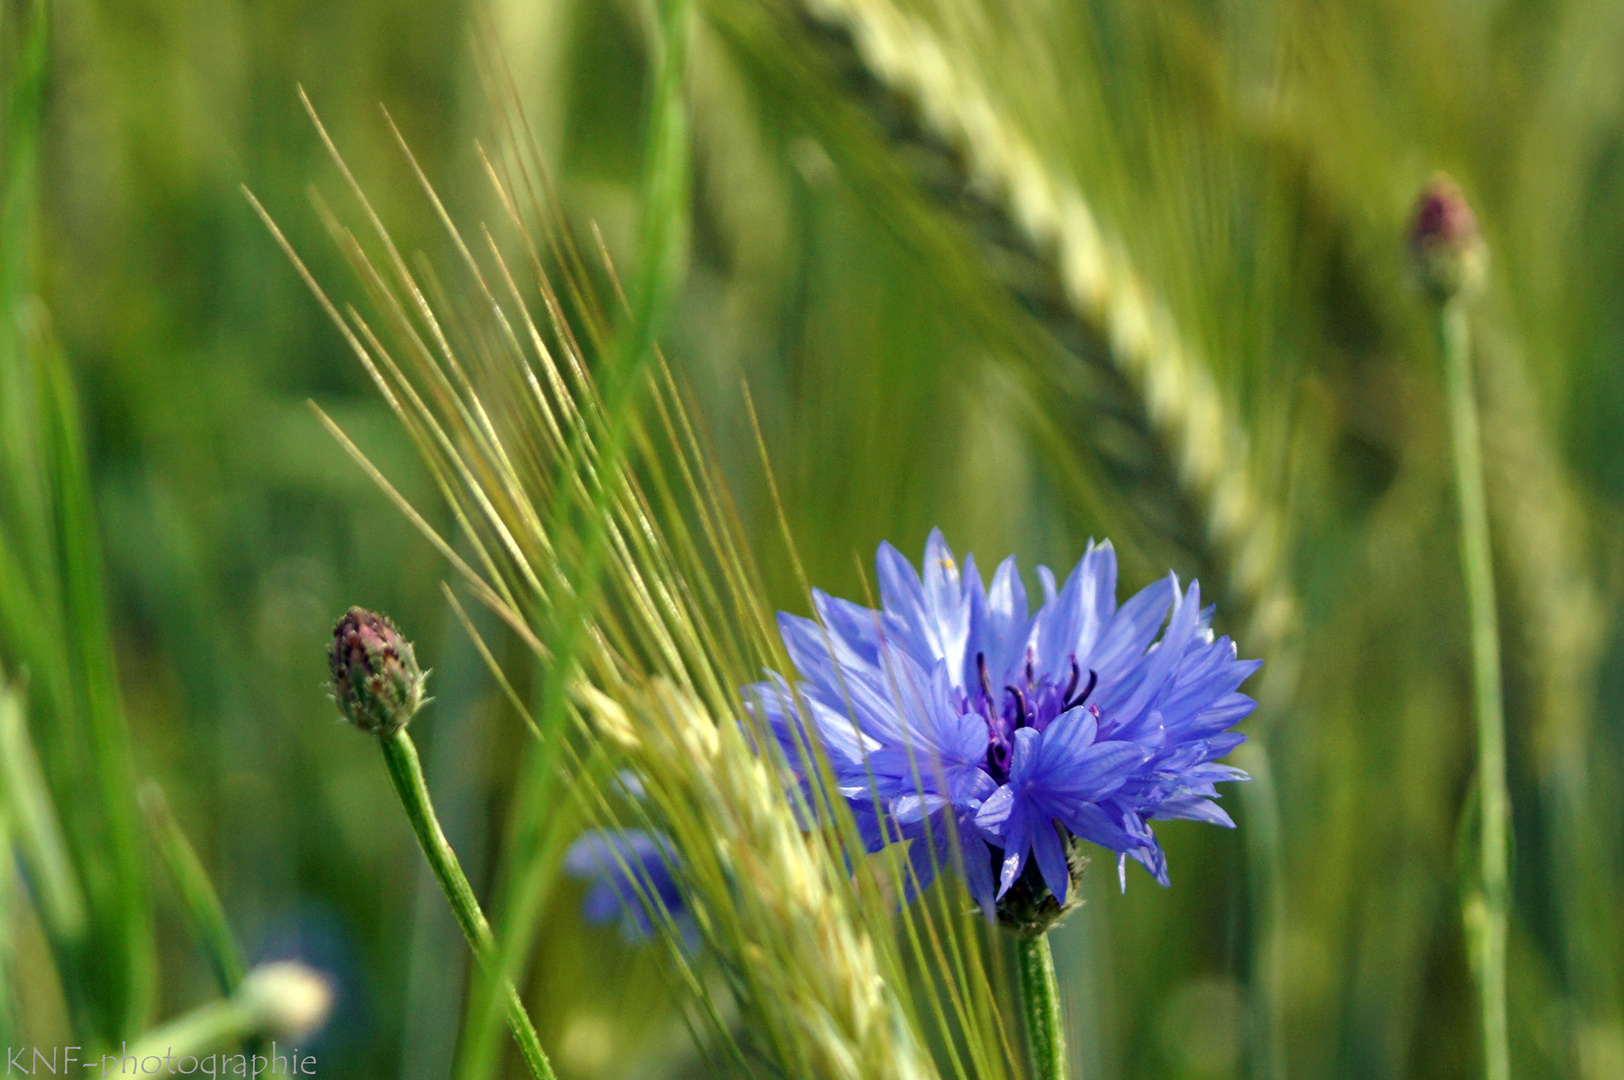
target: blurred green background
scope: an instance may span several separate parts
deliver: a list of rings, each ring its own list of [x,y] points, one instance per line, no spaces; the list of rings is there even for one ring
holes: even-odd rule
[[[1624,161],[1624,5],[1601,0],[1410,4],[1380,0],[1055,0],[1017,4],[913,1],[952,59],[974,69],[1051,167],[1074,180],[1185,331],[1248,440],[1244,459],[1287,532],[1278,576],[1297,600],[1297,617],[1253,687],[1275,784],[1274,822],[1242,803],[1237,833],[1164,823],[1174,887],[1133,876],[1123,896],[1105,863],[1056,943],[1080,1077],[1468,1077],[1481,1067],[1461,914],[1473,765],[1464,616],[1438,359],[1402,258],[1407,208],[1429,174],[1446,168],[1472,197],[1493,254],[1476,321],[1505,658],[1515,842],[1510,1004],[1515,1075],[1600,1080],[1624,1077],[1624,796],[1624,636]],[[252,188],[324,282],[349,280],[305,196],[343,190],[295,94],[302,85],[403,246],[444,260],[448,246],[376,107],[385,104],[456,217],[497,215],[474,146],[495,133],[472,42],[483,24],[507,61],[568,218],[625,262],[634,248],[652,13],[638,0],[52,3],[39,142],[38,215],[21,258],[70,365],[80,402],[117,664],[138,775],[162,782],[252,958],[298,955],[335,974],[342,997],[315,1049],[323,1076],[449,1076],[462,1009],[465,950],[366,741],[340,725],[324,691],[324,641],[348,604],[387,610],[416,639],[436,700],[416,726],[449,836],[482,889],[499,877],[513,771],[527,741],[442,602],[442,562],[316,425],[307,398],[331,412],[420,506],[437,506],[408,442],[238,190]],[[1211,562],[1098,459],[1096,402],[984,260],[973,212],[907,179],[910,149],[853,107],[852,86],[791,14],[780,45],[806,53],[804,71],[736,29],[755,3],[698,3],[691,69],[693,228],[684,284],[662,340],[699,400],[779,607],[806,609],[773,522],[739,387],[748,381],[807,576],[833,593],[855,595],[881,538],[916,556],[933,524],[961,551],[1069,567],[1089,536],[1112,536],[1132,588],[1167,570],[1208,574]],[[577,921],[574,885],[551,898],[526,994],[562,1077],[661,1076],[692,1068],[654,960]],[[38,924],[18,905],[7,968],[18,1041],[65,1044],[67,1013]],[[208,969],[155,873],[161,1017],[210,997]],[[9,85],[36,5],[3,0]],[[1277,835],[1274,862],[1247,850]]]

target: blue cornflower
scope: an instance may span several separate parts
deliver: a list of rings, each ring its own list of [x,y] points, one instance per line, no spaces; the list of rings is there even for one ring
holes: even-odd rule
[[[618,830],[590,830],[576,839],[566,853],[564,867],[571,876],[591,882],[583,902],[583,915],[590,923],[606,923],[618,918],[623,939],[630,943],[644,941],[655,932],[650,907],[657,904],[670,919],[681,937],[692,947],[695,931],[673,869],[678,859],[670,839],[660,832],[637,829]]]
[[[961,864],[971,893],[990,915],[1029,901],[1045,888],[1061,911],[1067,906],[1077,838],[1119,854],[1119,875],[1130,856],[1166,885],[1166,860],[1147,822],[1159,818],[1190,818],[1233,827],[1212,785],[1247,775],[1217,762],[1245,737],[1228,730],[1256,707],[1238,688],[1260,663],[1240,660],[1227,636],[1215,640],[1195,582],[1182,592],[1173,574],[1116,605],[1116,559],[1110,544],[1091,545],[1061,588],[1048,568],[1038,567],[1045,602],[1033,613],[1013,556],[1000,564],[988,589],[968,555],[962,575],[938,529],[928,539],[922,576],[891,544],[881,544],[877,559],[882,608],[877,611],[813,591],[816,621],[781,613],[778,627],[800,680],[793,683],[774,672],[746,692],[749,709],[771,727],[806,799],[811,797],[809,750],[815,740],[871,851],[904,840],[921,887],[945,860]]]

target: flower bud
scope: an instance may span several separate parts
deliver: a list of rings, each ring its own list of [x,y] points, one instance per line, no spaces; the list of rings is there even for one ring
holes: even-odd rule
[[[418,667],[412,646],[387,617],[353,606],[335,627],[330,657],[333,696],[345,718],[361,730],[380,735],[392,734],[405,726],[423,703],[426,674]]]
[[[1408,241],[1411,256],[1421,284],[1433,299],[1443,302],[1463,293],[1472,294],[1480,287],[1486,271],[1487,253],[1475,216],[1459,187],[1447,176],[1439,173],[1430,181],[1417,202],[1410,226]]]
[[[255,1029],[280,1039],[298,1041],[324,1027],[330,1013],[334,996],[332,982],[324,975],[298,960],[270,962],[254,968],[244,979],[235,996],[236,1000],[251,1015]]]

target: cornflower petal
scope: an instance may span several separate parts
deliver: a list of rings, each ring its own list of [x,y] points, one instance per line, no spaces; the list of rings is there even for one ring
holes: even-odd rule
[[[1004,857],[1001,868],[997,898],[1002,898],[1018,878],[1024,869],[1029,843],[1028,811],[1025,802],[1013,801],[1004,824],[1003,841]]]
[[[1116,562],[1113,549],[1108,543],[1097,547],[1091,545],[1068,579],[1065,586],[1034,624],[1030,643],[1036,669],[1044,671],[1063,671],[1073,658],[1080,662],[1090,654],[1103,628],[1115,613]]]
[[[928,540],[922,578],[925,615],[928,621],[927,638],[935,658],[946,662],[954,689],[962,692],[965,687],[965,654],[970,632],[970,605],[964,590],[959,568],[939,529],[932,531]],[[967,558],[966,572],[975,573],[973,558]]]
[[[1167,800],[1159,805],[1152,816],[1158,819],[1171,819],[1178,818],[1201,821],[1234,829],[1235,824],[1228,814],[1218,805],[1207,798],[1187,796]]]
[[[883,610],[887,616],[886,623],[898,646],[918,657],[931,656],[930,634],[926,616],[923,585],[912,564],[890,544],[881,542],[877,558],[877,571]]]
[[[1043,880],[1059,903],[1064,906],[1067,897],[1070,874],[1064,852],[1052,818],[1047,817],[1033,823],[1032,834],[1033,851]]]
[[[1036,568],[1044,596],[1045,605],[1054,602],[1057,596],[1056,580],[1051,569],[1046,566],[1040,565]]]
[[[984,653],[990,670],[1008,674],[1022,661],[1029,624],[1027,595],[1014,557],[1010,556],[1001,563],[995,572],[991,589],[985,593],[985,610],[980,620],[972,619],[972,643],[974,652]],[[971,587],[980,593],[980,580],[974,579]],[[975,655],[967,655],[967,664],[975,664]],[[967,685],[974,685],[974,679],[967,676]]]
[[[842,664],[854,664],[869,667],[877,667],[883,624],[877,613],[852,602],[830,596],[815,588],[812,592],[813,605],[819,619],[839,643],[842,650],[837,657]]]

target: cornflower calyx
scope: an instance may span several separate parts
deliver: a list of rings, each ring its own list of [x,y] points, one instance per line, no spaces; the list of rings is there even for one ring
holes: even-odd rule
[[[377,735],[389,735],[404,728],[423,704],[427,673],[418,668],[412,645],[386,616],[353,606],[336,624],[329,653],[332,696],[346,719],[361,730]]]
[[[1044,934],[1084,901],[1081,887],[1083,873],[1090,861],[1084,851],[1084,844],[1074,836],[1067,835],[1062,841],[1065,852],[1069,887],[1062,903],[1048,886],[1035,861],[1029,861],[1009,889],[995,900],[995,915],[998,923],[1021,937]]]

